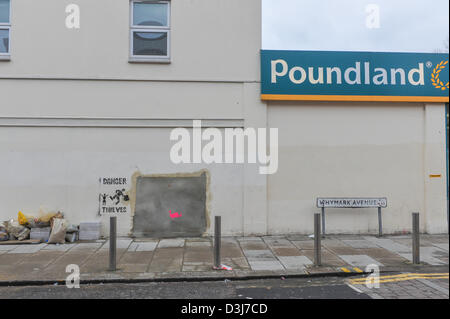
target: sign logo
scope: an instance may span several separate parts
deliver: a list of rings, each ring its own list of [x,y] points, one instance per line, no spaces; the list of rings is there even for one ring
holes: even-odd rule
[[[447,64],[448,64],[448,60],[446,61],[443,60],[438,64],[436,66],[433,70],[432,74],[431,75],[431,81],[433,86],[438,89],[444,90],[449,89],[449,81],[445,84],[441,81],[439,77],[439,73],[444,69],[445,69]]]
[[[350,101],[427,102],[448,103],[449,76],[447,67],[449,58],[448,54],[434,53],[357,52],[345,51],[299,51],[277,50],[261,50],[261,100],[270,100]]]

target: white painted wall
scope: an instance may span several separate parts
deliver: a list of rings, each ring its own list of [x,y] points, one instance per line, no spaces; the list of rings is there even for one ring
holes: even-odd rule
[[[409,103],[318,103],[313,102],[283,103],[269,103],[268,112],[269,127],[279,127],[280,150],[279,171],[268,178],[268,224],[270,233],[313,233],[313,214],[320,211],[315,205],[315,198],[321,197],[388,197],[388,208],[383,209],[383,229],[385,233],[409,232],[411,228],[411,213],[415,211],[421,212],[422,219],[421,230],[433,233],[445,232],[447,228],[446,210],[445,159],[445,117],[444,104],[428,105]],[[377,209],[327,209],[326,217],[327,233],[378,233]],[[442,174],[442,178],[430,180],[428,174]]]
[[[259,81],[259,51],[261,47],[261,0],[171,0],[171,32],[172,64],[154,64],[128,63],[130,22],[129,11],[129,0],[73,0],[69,1],[53,0],[12,0],[11,13],[11,61],[0,65],[0,73],[2,77],[23,77],[40,78],[45,77],[68,78],[101,78],[171,80],[190,81],[196,80],[205,81],[218,80]],[[80,5],[80,29],[67,29],[65,23],[66,16],[65,7],[71,3]]]
[[[194,119],[210,120],[221,128],[254,125],[266,127],[266,105],[259,100],[259,51],[261,47],[261,0],[171,0],[171,64],[129,63],[129,0],[75,0],[71,1],[49,0],[13,0],[11,16],[11,61],[0,61],[0,195],[0,220],[15,218],[19,210],[35,215],[41,205],[50,210],[63,210],[71,223],[98,219],[98,178],[102,176],[130,176],[138,170],[143,174],[189,173],[207,168],[211,174],[211,221],[217,213],[222,215],[223,234],[238,235],[266,232],[266,178],[258,174],[257,165],[173,165],[169,157],[170,148],[174,143],[169,140],[170,129],[188,125]],[[81,11],[81,29],[70,30],[65,27],[65,6],[70,3],[79,4]],[[127,235],[132,227],[130,215],[119,218],[118,235]],[[109,223],[104,223],[105,234]]]

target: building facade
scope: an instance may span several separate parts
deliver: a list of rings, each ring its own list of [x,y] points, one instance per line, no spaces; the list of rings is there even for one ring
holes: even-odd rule
[[[40,208],[50,211],[62,211],[70,222],[102,221],[103,233],[107,235],[110,216],[118,216],[118,235],[168,237],[212,234],[214,216],[222,215],[222,234],[227,235],[251,235],[295,233],[310,234],[313,229],[313,213],[318,212],[315,199],[322,196],[387,197],[389,206],[383,210],[384,233],[410,232],[412,211],[421,211],[422,231],[432,233],[447,232],[447,188],[445,110],[445,102],[268,101],[261,99],[260,51],[261,47],[261,0],[172,0],[168,1],[86,0],[60,1],[0,0],[0,195],[0,220],[16,218],[18,211],[37,216]],[[278,170],[273,174],[261,174],[256,163],[206,163],[202,161],[175,164],[170,155],[175,142],[170,138],[176,128],[185,128],[194,138],[193,120],[201,120],[204,128],[216,128],[225,135],[227,129],[278,128]],[[331,233],[374,233],[378,230],[376,212],[339,209],[327,214],[327,231]]]

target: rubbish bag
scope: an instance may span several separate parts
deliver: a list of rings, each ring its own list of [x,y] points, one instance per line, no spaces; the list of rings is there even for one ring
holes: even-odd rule
[[[53,220],[53,224],[50,236],[48,242],[49,244],[53,243],[54,244],[64,244],[65,242],[66,231],[67,229],[68,223],[65,219],[61,218],[54,218]]]
[[[0,241],[5,241],[9,240],[9,236],[7,232],[5,227],[4,226],[0,224]]]
[[[7,232],[11,238],[11,240],[12,240],[16,239],[20,241],[23,240],[28,239],[30,234],[30,229],[21,225],[20,225],[18,221],[11,220],[11,221],[4,222],[5,227]]]
[[[9,240],[9,236],[8,233],[0,231],[0,241],[7,241]]]
[[[59,210],[58,213],[55,214],[50,220],[50,226],[53,227],[53,223],[55,219],[63,219],[64,217],[64,216]]]
[[[76,225],[70,224],[69,226],[68,224],[67,231],[65,232],[69,233],[79,232],[77,231],[79,231],[79,227]]]
[[[18,218],[19,224],[24,226],[25,225],[28,223],[28,219],[27,216],[25,216],[20,210],[18,213]]]

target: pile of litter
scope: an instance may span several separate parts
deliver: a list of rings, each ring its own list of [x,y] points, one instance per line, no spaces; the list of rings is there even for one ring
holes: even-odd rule
[[[39,217],[35,217],[26,215],[19,211],[17,220],[11,219],[12,220],[0,223],[0,242],[5,244],[22,243],[33,243],[46,242],[50,244],[63,244],[66,242],[74,242],[78,240],[79,227],[75,225],[70,225],[64,217],[63,213],[59,211],[55,213],[51,212],[47,213],[41,209],[39,213]]]

